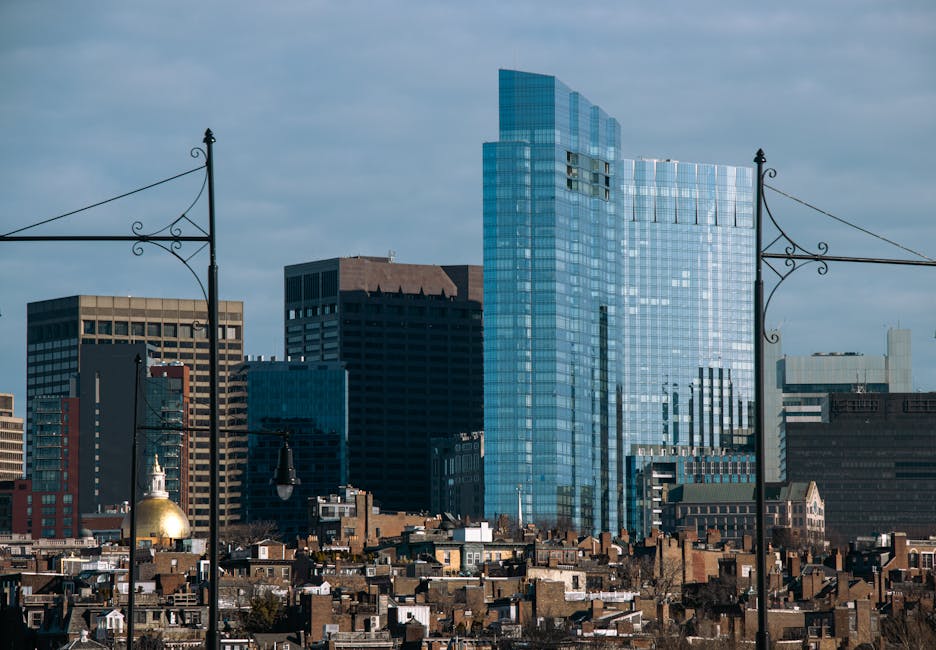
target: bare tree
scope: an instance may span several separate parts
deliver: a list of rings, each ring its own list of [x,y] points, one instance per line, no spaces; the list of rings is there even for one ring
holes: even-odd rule
[[[882,635],[886,643],[885,647],[897,650],[930,650],[936,647],[936,615],[917,610],[901,615],[889,617],[882,622]]]
[[[233,548],[246,548],[265,539],[278,539],[278,531],[276,522],[269,520],[259,520],[250,522],[229,525],[222,532],[222,542],[229,545]]]
[[[667,599],[676,592],[678,587],[681,588],[682,581],[683,565],[682,561],[664,556],[659,567],[655,558],[645,557],[640,559],[642,582],[640,586],[642,594],[657,601]]]

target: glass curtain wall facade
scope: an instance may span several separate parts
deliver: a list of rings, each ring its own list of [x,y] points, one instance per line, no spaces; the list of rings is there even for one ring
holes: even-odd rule
[[[500,140],[484,144],[485,402],[485,514],[505,514],[542,524],[568,524],[581,530],[616,530],[626,523],[625,454],[632,444],[704,445],[712,447],[744,447],[749,440],[749,404],[753,396],[751,289],[753,274],[752,171],[748,168],[620,158],[621,136],[618,122],[553,77],[502,69],[500,73]]]
[[[606,529],[621,518],[623,474],[615,385],[619,384],[617,347],[621,224],[616,184],[619,173],[620,128],[618,122],[553,77],[504,70],[500,72],[500,141],[483,145],[484,190],[485,396],[485,510],[488,515],[505,514],[546,525],[571,525],[586,529]]]
[[[622,239],[623,408],[625,434],[630,444],[658,444],[753,449],[751,420],[754,394],[752,288],[754,276],[754,250],[752,169],[664,160],[627,160],[621,164]]]
[[[237,372],[244,377],[247,390],[247,423],[250,431],[271,431],[288,432],[295,470],[300,481],[289,500],[283,501],[276,496],[276,487],[270,483],[278,464],[282,438],[270,435],[248,434],[248,452],[250,460],[247,469],[245,515],[247,521],[269,520],[277,522],[279,533],[287,540],[308,534],[308,499],[332,493],[347,482],[348,374],[344,364],[337,362],[299,362],[249,361],[238,367]]]

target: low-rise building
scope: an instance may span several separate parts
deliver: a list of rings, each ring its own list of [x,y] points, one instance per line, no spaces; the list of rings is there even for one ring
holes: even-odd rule
[[[664,510],[664,530],[671,532],[688,529],[694,531],[701,537],[710,529],[718,530],[722,539],[739,541],[746,535],[755,535],[756,486],[752,484],[691,484],[677,486],[669,490]],[[785,528],[790,530],[794,539],[802,543],[818,542],[824,539],[825,527],[825,509],[815,481],[766,485],[765,503],[768,528]]]
[[[347,485],[341,487],[339,493],[309,499],[309,512],[310,530],[321,548],[342,548],[353,553],[361,553],[366,546],[376,546],[381,538],[400,536],[407,527],[438,523],[438,519],[421,514],[382,512],[379,506],[374,503],[373,494]]]

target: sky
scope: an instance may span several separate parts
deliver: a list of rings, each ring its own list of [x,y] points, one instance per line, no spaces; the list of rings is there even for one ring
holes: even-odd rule
[[[499,67],[554,75],[620,121],[624,155],[750,166],[759,147],[778,174],[770,184],[841,218],[936,259],[936,183],[932,155],[936,148],[936,6],[931,2],[716,3],[586,2],[279,1],[275,2],[46,3],[6,0],[0,7],[0,234],[144,186],[201,164],[188,156],[208,127],[214,132],[220,298],[245,301],[246,353],[282,355],[282,267],[321,258],[394,253],[400,263],[481,264],[481,143],[497,139],[497,80]],[[765,323],[782,329],[784,352],[851,351],[882,355],[888,326],[913,329],[914,389],[936,391],[936,268],[837,264],[823,277],[806,268],[788,278],[771,302]],[[129,244],[3,243],[0,247],[0,392],[14,392],[20,416],[25,412],[26,303],[76,294],[198,298],[199,288],[183,265],[155,248],[135,257]],[[155,232],[183,213],[199,191],[196,174],[29,232],[36,234],[129,234],[134,221]],[[807,250],[827,241],[831,255],[921,259],[770,192],[769,207],[786,232]],[[204,225],[207,213],[204,198],[187,214]],[[204,251],[191,261],[202,274],[209,263]]]

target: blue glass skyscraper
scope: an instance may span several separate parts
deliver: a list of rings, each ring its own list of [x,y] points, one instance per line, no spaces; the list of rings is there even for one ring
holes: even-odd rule
[[[615,530],[625,523],[625,457],[632,444],[728,444],[743,438],[752,385],[750,286],[753,276],[752,190],[750,169],[620,158],[621,132],[618,122],[552,76],[500,70],[500,141],[484,144],[485,402],[485,514],[506,514],[543,524],[569,525],[584,530]]]

